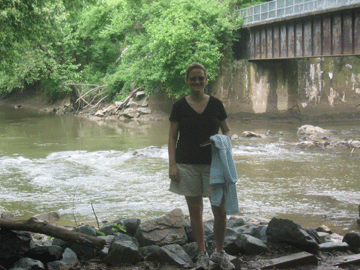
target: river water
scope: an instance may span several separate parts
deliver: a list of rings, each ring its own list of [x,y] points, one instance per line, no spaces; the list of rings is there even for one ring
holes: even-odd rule
[[[169,192],[167,145],[168,121],[128,122],[113,121],[99,122],[73,116],[53,116],[0,105],[0,213],[9,212],[15,214],[17,219],[27,219],[33,215],[58,210],[62,216],[60,225],[75,225],[81,222],[96,225],[95,213],[100,221],[106,220],[110,221],[121,218],[139,218],[144,221],[161,215],[176,208],[180,208],[187,214],[187,210],[184,198]],[[257,139],[242,138],[233,141],[233,152],[239,179],[237,187],[241,215],[255,216],[270,219],[274,217],[287,218],[299,223],[305,227],[317,227],[324,224],[330,227],[333,231],[342,235],[349,231],[360,231],[355,221],[359,217],[358,208],[360,201],[360,149],[348,149],[304,151],[295,147],[300,140],[296,133],[300,124],[263,122],[259,123],[244,123],[234,120],[229,120],[233,133],[240,135],[243,131],[253,131],[264,135],[270,129],[274,135]],[[360,138],[360,122],[321,123],[322,128],[329,129],[340,138]],[[210,213],[210,202],[205,199],[205,213]],[[281,131],[283,136],[276,135]]]

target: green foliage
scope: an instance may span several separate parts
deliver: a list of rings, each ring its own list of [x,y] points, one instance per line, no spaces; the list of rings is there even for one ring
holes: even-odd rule
[[[231,54],[231,46],[241,22],[236,13],[237,8],[247,1],[225,0],[156,0],[104,0],[100,1],[90,0],[85,1],[81,0],[3,0],[0,5],[0,92],[10,92],[15,88],[37,87],[45,91],[54,99],[63,95],[70,90],[69,85],[101,85],[103,90],[102,95],[114,100],[122,100],[133,88],[141,87],[149,94],[165,89],[169,95],[179,96],[185,94],[188,90],[184,81],[184,70],[189,63],[196,61],[203,63],[208,68],[209,80],[215,80],[221,59],[226,55],[228,59]],[[84,91],[89,91],[89,88],[83,87]]]
[[[208,68],[210,81],[215,79],[221,58],[230,49],[233,31],[240,26],[238,21],[229,11],[229,7],[220,1],[209,1],[201,0],[197,1],[181,0],[162,0],[143,7],[141,17],[137,17],[138,14],[132,14],[134,19],[126,24],[127,28],[119,28],[124,17],[121,13],[114,18],[107,30],[108,34],[127,33],[122,47],[127,49],[123,52],[121,60],[116,69],[116,73],[110,75],[109,88],[113,86],[112,82],[123,81],[125,89],[129,90],[130,84],[135,81],[137,87],[142,87],[149,93],[156,92],[160,89],[166,89],[169,95],[179,96],[187,92],[187,88],[184,82],[184,69],[190,63],[196,61],[203,63]]]
[[[77,72],[78,66],[73,56],[75,49],[75,43],[72,37],[72,30],[67,20],[68,16],[63,6],[59,5],[52,5],[47,8],[43,7],[41,11],[47,14],[43,19],[49,22],[42,27],[42,34],[35,40],[30,40],[24,39],[20,42],[13,42],[10,54],[0,62],[1,71],[0,74],[0,92],[10,92],[14,89],[19,88],[24,88],[29,85],[40,85],[49,95],[53,99],[60,97],[64,92],[69,90],[65,83],[80,76]],[[35,6],[34,13],[38,9]]]
[[[119,224],[114,223],[111,225],[115,226],[112,228],[112,231],[117,232],[121,232],[119,231],[123,232],[126,232],[126,230],[123,226]]]

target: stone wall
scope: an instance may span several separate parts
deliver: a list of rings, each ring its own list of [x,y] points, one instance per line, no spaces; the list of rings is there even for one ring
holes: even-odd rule
[[[360,57],[330,57],[328,58],[313,58],[301,60],[278,60],[253,62],[239,61],[232,65],[222,64],[220,70],[218,80],[209,84],[209,93],[221,99],[224,103],[229,114],[238,117],[250,118],[315,120],[334,120],[359,118],[360,114]]]

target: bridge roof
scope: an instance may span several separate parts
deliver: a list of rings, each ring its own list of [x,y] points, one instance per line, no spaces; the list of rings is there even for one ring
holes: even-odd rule
[[[270,21],[274,21],[287,19],[295,17],[301,17],[310,14],[326,12],[336,9],[348,8],[360,6],[360,0],[275,0],[246,8],[238,10],[239,16],[244,17],[244,22],[243,26],[247,27],[267,23]]]

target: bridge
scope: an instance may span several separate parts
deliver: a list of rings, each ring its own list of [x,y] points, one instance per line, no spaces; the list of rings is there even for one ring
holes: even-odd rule
[[[240,33],[241,39],[236,49],[242,54],[242,57],[251,60],[289,59],[296,58],[322,57],[331,56],[349,56],[360,55],[360,0],[276,0],[239,10],[239,15],[245,20]]]

